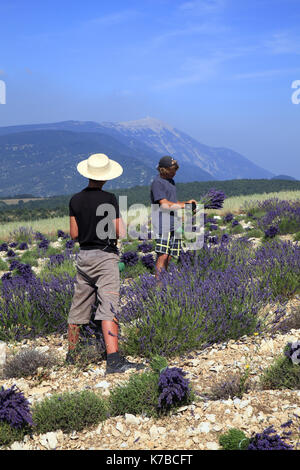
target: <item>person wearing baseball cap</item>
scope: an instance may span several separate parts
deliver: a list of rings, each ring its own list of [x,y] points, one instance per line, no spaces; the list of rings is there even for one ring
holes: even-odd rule
[[[179,257],[181,252],[182,245],[182,241],[176,233],[174,211],[185,208],[185,204],[198,204],[194,198],[188,201],[178,201],[177,196],[176,187],[174,179],[176,173],[179,168],[178,161],[168,155],[162,157],[159,161],[157,168],[159,173],[152,183],[150,195],[151,199],[154,230],[156,234],[156,246],[155,250],[157,254],[156,265],[156,277],[158,278],[161,271],[167,269],[171,257]],[[165,224],[166,219],[163,214],[167,214],[167,222]]]
[[[71,238],[79,242],[80,248],[77,260],[77,271],[73,297],[68,319],[68,340],[69,348],[66,361],[71,364],[76,363],[76,352],[81,327],[89,324],[95,302],[97,306],[94,319],[95,324],[101,326],[105,344],[107,357],[106,370],[107,374],[124,372],[132,368],[139,369],[144,368],[144,364],[132,363],[118,353],[118,322],[115,316],[118,312],[120,283],[119,270],[119,255],[117,245],[117,239],[126,237],[126,230],[120,212],[118,203],[115,195],[102,189],[106,181],[119,177],[123,171],[121,165],[104,154],[100,153],[91,155],[88,159],[81,161],[77,166],[78,173],[90,180],[88,186],[78,193],[74,194],[69,202],[70,230]]]

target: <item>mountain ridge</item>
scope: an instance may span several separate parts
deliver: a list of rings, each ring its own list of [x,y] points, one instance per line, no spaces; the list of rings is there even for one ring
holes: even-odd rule
[[[251,178],[256,179],[273,177],[272,173],[259,167],[239,153],[224,147],[211,147],[201,143],[180,130],[154,118],[147,117],[136,121],[114,122],[77,121],[72,120],[50,123],[31,124],[0,127],[0,160],[2,167],[2,173],[0,177],[0,194],[31,193],[33,189],[36,195],[42,196],[60,193],[73,192],[73,188],[79,187],[79,177],[76,170],[77,164],[92,153],[105,153],[111,158],[120,162],[124,168],[124,174],[119,178],[107,183],[107,188],[120,188],[149,184],[157,173],[156,168],[159,160],[163,155],[170,154],[179,161],[179,170],[176,175],[176,182],[225,180]]]

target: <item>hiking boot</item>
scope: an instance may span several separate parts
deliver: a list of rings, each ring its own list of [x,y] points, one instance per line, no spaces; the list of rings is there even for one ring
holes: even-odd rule
[[[144,364],[138,363],[132,363],[122,356],[119,356],[117,360],[111,362],[107,361],[106,375],[107,374],[119,373],[123,373],[126,371],[130,369],[134,369],[139,370],[143,369],[146,367]]]

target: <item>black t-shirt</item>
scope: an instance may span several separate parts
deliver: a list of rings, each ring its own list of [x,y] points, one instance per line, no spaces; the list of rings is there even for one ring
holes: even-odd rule
[[[118,253],[117,242],[113,220],[120,217],[119,207],[116,196],[114,194],[95,188],[86,187],[86,188],[72,196],[69,203],[69,216],[75,216],[78,227],[78,241],[82,250],[100,249],[109,252]]]

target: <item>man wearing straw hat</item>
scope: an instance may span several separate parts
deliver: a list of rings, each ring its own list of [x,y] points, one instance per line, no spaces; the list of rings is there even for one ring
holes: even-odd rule
[[[120,282],[119,273],[117,239],[125,237],[126,231],[121,217],[117,200],[114,194],[101,190],[107,180],[111,180],[121,175],[123,170],[120,164],[110,159],[104,154],[94,154],[77,165],[77,169],[80,174],[89,179],[89,185],[80,192],[72,196],[69,204],[70,226],[70,235],[80,243],[80,249],[77,261],[77,271],[74,294],[68,320],[68,337],[69,349],[66,359],[71,364],[75,362],[75,351],[79,340],[80,326],[88,324],[91,317],[91,308],[95,302],[96,293],[98,302],[94,323],[101,322],[102,331],[105,343],[107,356],[106,373],[120,373],[132,368],[141,369],[143,365],[130,362],[118,353],[118,323],[115,315],[118,311]]]

